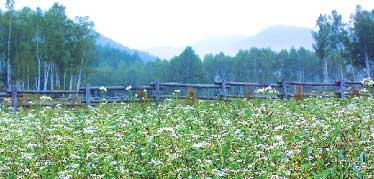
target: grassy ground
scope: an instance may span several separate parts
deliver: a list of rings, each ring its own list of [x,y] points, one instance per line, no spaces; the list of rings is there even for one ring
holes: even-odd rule
[[[40,108],[28,110],[22,110],[15,115],[6,109],[1,109],[0,116],[0,178],[153,178],[298,178],[374,178],[374,100],[365,98],[345,99],[319,99],[315,98],[297,102],[292,100],[286,103],[281,100],[253,100],[248,102],[244,100],[233,101],[229,103],[201,101],[192,106],[180,104],[177,100],[166,101],[158,108],[152,105],[126,104],[105,104],[92,108]]]

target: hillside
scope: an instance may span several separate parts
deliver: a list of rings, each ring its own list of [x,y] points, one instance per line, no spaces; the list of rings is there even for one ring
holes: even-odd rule
[[[118,49],[123,50],[131,55],[132,55],[136,53],[143,62],[155,61],[154,60],[158,57],[156,57],[147,52],[142,51],[133,49],[131,49],[111,39],[100,34],[97,38],[96,43],[97,45],[104,46],[109,46]]]

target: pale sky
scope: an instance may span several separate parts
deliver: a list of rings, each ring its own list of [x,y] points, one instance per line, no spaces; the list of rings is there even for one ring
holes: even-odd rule
[[[320,13],[329,13],[334,9],[344,16],[345,21],[349,19],[350,14],[355,11],[355,7],[358,3],[365,9],[369,10],[374,9],[374,0],[15,0],[17,10],[25,6],[33,8],[39,7],[45,10],[52,6],[53,2],[59,2],[65,6],[68,17],[72,18],[76,16],[89,16],[92,21],[94,21],[96,30],[108,37],[131,48],[144,49],[163,46],[176,47],[190,45],[204,38],[214,36],[248,35],[253,35],[265,28],[269,26],[278,25],[287,25],[314,28],[316,20]],[[4,0],[0,0],[1,6],[4,11]]]

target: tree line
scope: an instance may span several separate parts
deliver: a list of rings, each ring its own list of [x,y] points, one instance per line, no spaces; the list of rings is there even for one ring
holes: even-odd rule
[[[316,54],[323,62],[323,81],[329,81],[335,77],[334,73],[338,73],[339,80],[346,78],[345,73],[346,68],[350,66],[354,79],[357,79],[357,75],[364,73],[366,77],[371,77],[374,63],[374,10],[368,11],[363,9],[358,5],[354,14],[351,15],[350,22],[346,23],[342,21],[342,16],[337,11],[333,10],[330,15],[325,15],[321,14],[318,18],[316,23],[319,30],[313,32],[313,36],[316,42],[313,46]]]
[[[90,21],[88,17],[77,17],[73,20],[68,18],[65,13],[65,7],[56,2],[48,11],[43,11],[37,7],[36,11],[26,7],[18,11],[14,10],[14,0],[7,0],[6,3],[7,12],[0,11],[0,67],[1,71],[2,87],[6,89],[10,88],[12,84],[16,84],[18,88],[43,90],[50,89],[72,89],[79,88],[87,76],[88,68],[91,65],[95,55],[95,39],[97,35],[93,28],[94,24]]]
[[[275,51],[268,48],[250,48],[241,50],[234,56],[228,56],[223,53],[207,55],[201,59],[191,47],[187,47],[182,53],[168,60],[160,59],[145,63],[136,53],[132,54],[125,51],[107,46],[100,46],[95,43],[97,35],[94,29],[94,24],[86,17],[67,18],[64,6],[56,3],[45,12],[39,9],[33,10],[27,7],[20,10],[14,10],[14,0],[6,0],[7,12],[0,11],[0,76],[3,88],[9,89],[11,84],[17,84],[17,88],[42,90],[53,89],[76,89],[87,83],[91,85],[133,85],[146,84],[155,80],[159,80],[163,82],[208,83],[221,80],[242,81],[265,83],[283,80],[294,81],[323,81],[327,82],[342,79],[357,81],[366,76],[371,76],[374,63],[374,10],[370,11],[364,10],[358,5],[349,22],[343,22],[341,16],[335,10],[328,14],[321,14],[316,21],[316,30],[312,32],[314,38],[313,51],[301,47]]]

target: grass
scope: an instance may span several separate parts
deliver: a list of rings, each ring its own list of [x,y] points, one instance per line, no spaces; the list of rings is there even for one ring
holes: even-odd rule
[[[238,100],[227,103],[200,101],[192,106],[180,104],[177,100],[166,101],[158,108],[151,104],[146,105],[128,104],[104,104],[91,108],[52,108],[46,107],[20,111],[15,116],[8,109],[1,109],[0,116],[0,178],[242,178],[246,177],[255,178],[374,178],[374,100],[370,98],[338,99],[328,99],[310,98],[301,101],[263,100]]]

